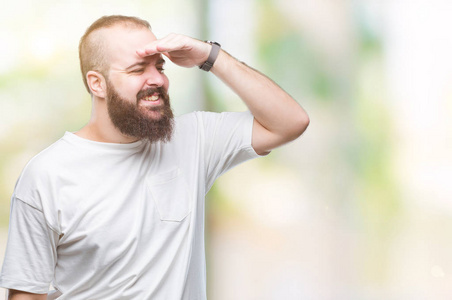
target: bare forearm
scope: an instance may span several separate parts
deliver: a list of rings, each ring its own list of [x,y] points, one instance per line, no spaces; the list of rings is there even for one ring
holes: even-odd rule
[[[271,132],[284,135],[288,139],[293,139],[299,136],[306,128],[309,122],[308,116],[302,107],[288,94],[269,78],[259,72],[240,62],[223,51],[221,51],[211,71],[234,91],[246,104],[257,121],[264,127]]]
[[[264,75],[240,62],[221,50],[213,66],[211,71],[235,92],[245,103],[255,118],[253,126],[252,145],[258,154],[263,154],[300,136],[305,130],[309,123],[309,117],[301,106],[289,95],[270,79]],[[137,54],[142,57],[162,53],[171,59],[176,65],[187,67],[200,66],[208,59],[212,46],[207,43],[181,35],[170,35],[160,40],[153,41],[142,49],[137,49]]]

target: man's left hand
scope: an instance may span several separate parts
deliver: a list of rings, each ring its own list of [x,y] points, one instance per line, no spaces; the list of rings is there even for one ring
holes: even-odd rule
[[[138,49],[137,53],[140,57],[144,57],[161,53],[168,57],[171,61],[177,65],[188,68],[201,65],[207,60],[212,46],[209,44],[187,36],[172,33],[162,39],[158,39],[148,44],[142,49]]]

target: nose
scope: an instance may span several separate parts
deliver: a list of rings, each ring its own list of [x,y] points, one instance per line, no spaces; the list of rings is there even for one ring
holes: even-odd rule
[[[153,67],[151,68],[149,68],[146,80],[146,85],[150,87],[160,87],[164,85],[165,81],[165,75],[158,70],[157,68]]]

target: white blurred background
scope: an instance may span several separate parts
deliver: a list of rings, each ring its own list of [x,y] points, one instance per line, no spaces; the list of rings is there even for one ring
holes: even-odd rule
[[[168,1],[67,0],[1,2],[0,17],[0,215],[0,261],[6,244],[10,196],[20,172],[29,159],[68,131],[76,131],[89,120],[90,100],[84,89],[78,67],[78,41],[87,27],[100,16],[112,14],[134,15],[149,20],[158,38],[173,32],[217,41],[234,56],[265,73],[297,99],[310,115],[311,125],[300,139],[261,158],[237,167],[219,179],[208,196],[208,295],[213,300],[248,299],[452,299],[452,33],[452,2],[447,0],[175,0]],[[171,82],[170,94],[177,115],[196,110],[245,110],[244,104],[211,74],[204,74],[196,69],[182,69],[168,63],[167,72]]]

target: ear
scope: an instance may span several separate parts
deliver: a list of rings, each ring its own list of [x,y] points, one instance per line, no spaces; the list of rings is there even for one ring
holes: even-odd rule
[[[93,95],[99,98],[105,98],[106,96],[106,81],[103,75],[100,73],[96,71],[88,71],[86,75],[87,79],[87,83]]]

